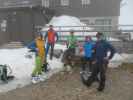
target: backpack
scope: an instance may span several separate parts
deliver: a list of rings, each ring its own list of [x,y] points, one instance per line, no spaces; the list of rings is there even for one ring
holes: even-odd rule
[[[11,68],[9,67],[11,66],[5,65],[0,65],[0,80],[4,82],[8,82],[6,81],[11,80],[15,77],[13,76],[8,76],[8,68],[10,70],[9,74],[13,73],[12,72]]]

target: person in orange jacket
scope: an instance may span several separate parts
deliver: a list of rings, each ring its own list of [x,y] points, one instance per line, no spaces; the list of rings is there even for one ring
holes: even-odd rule
[[[46,32],[45,37],[45,41],[47,37],[46,53],[46,57],[47,57],[49,49],[50,46],[51,48],[50,57],[51,61],[53,57],[54,47],[55,43],[58,39],[58,35],[56,31],[53,29],[53,25],[50,25],[49,28],[50,29]]]

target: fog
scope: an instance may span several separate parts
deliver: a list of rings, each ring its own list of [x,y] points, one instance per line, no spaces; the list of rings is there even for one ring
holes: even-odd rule
[[[120,13],[119,24],[132,24],[133,26],[133,10],[132,12],[133,8],[133,0],[123,0]]]

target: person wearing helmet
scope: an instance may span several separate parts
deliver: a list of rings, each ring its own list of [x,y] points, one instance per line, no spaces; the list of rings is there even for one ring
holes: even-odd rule
[[[48,42],[47,40],[46,51],[46,57],[47,57],[49,49],[49,47],[51,47],[50,58],[52,61],[54,49],[55,42],[58,41],[58,36],[57,32],[53,29],[53,25],[50,25],[49,28],[50,29],[46,32],[45,37],[45,41],[47,37]]]
[[[96,77],[99,75],[100,75],[99,80],[99,85],[98,89],[97,87],[98,91],[103,91],[105,87],[106,73],[106,68],[109,61],[110,60],[111,60],[115,53],[115,50],[113,46],[108,42],[104,39],[104,37],[103,33],[99,33],[99,31],[96,35],[97,39],[96,44],[94,46],[95,54],[93,58],[94,62],[93,60],[93,64],[95,64],[95,67],[94,65],[92,69],[92,73],[91,75],[88,79],[88,81],[87,85],[89,86],[94,82]],[[110,52],[110,55],[107,55],[108,52]]]

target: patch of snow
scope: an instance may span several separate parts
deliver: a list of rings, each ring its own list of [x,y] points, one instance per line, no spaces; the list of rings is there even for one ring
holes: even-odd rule
[[[61,30],[66,31],[75,30],[73,31],[84,30],[90,30],[90,31],[94,29],[90,27],[89,27],[84,23],[80,21],[81,20],[76,17],[64,15],[57,17],[53,17],[52,19],[46,26],[52,25],[56,27],[53,28],[57,31],[61,31]],[[75,35],[84,35],[82,34],[94,36],[96,35],[96,32],[75,32]],[[58,34],[65,35],[69,35],[69,32],[61,32]],[[47,31],[48,29],[48,27],[45,27],[41,30],[43,31]],[[59,26],[61,27],[58,27]],[[85,27],[82,27],[83,26]]]
[[[55,47],[53,48],[58,49],[65,51],[67,48],[67,47],[64,43],[64,45],[59,44],[55,44]]]
[[[119,54],[117,52],[111,60],[109,64],[109,67],[112,68],[116,68],[120,66],[123,62],[125,58],[124,58]]]
[[[7,84],[4,84],[0,83],[0,92],[5,92],[18,88],[20,88],[26,85],[31,84],[31,74],[35,65],[35,58],[34,54],[32,54],[32,58],[30,59],[25,56],[28,54],[29,54],[27,48],[23,48],[19,49],[0,49],[0,64],[5,64],[10,66],[12,70],[13,73],[11,74],[15,76],[15,79],[11,81]],[[47,79],[55,73],[59,72],[62,68],[63,65],[62,64],[60,60],[60,59],[53,58],[55,59],[51,60],[48,60],[49,66],[51,70],[50,71],[50,72],[44,74],[44,77]],[[55,48],[61,48],[65,50],[65,47],[63,46],[59,46],[61,45],[57,44],[56,43]]]
[[[28,49],[24,48],[21,49],[15,49],[9,50],[11,49],[7,50],[9,49],[1,49],[0,52],[0,64],[5,64],[10,66],[12,70],[13,74],[12,72],[12,75],[15,75],[15,79],[7,84],[1,85],[0,86],[0,90],[1,90],[0,92],[3,92],[13,89],[24,86],[24,85],[28,84],[30,79],[31,71],[33,69],[34,65],[34,56],[33,59],[26,59],[24,56],[26,52],[27,54]]]
[[[113,68],[117,68],[118,67],[123,63],[133,63],[133,54],[123,54],[125,53],[121,54],[116,53],[112,59],[109,64],[109,67]]]

